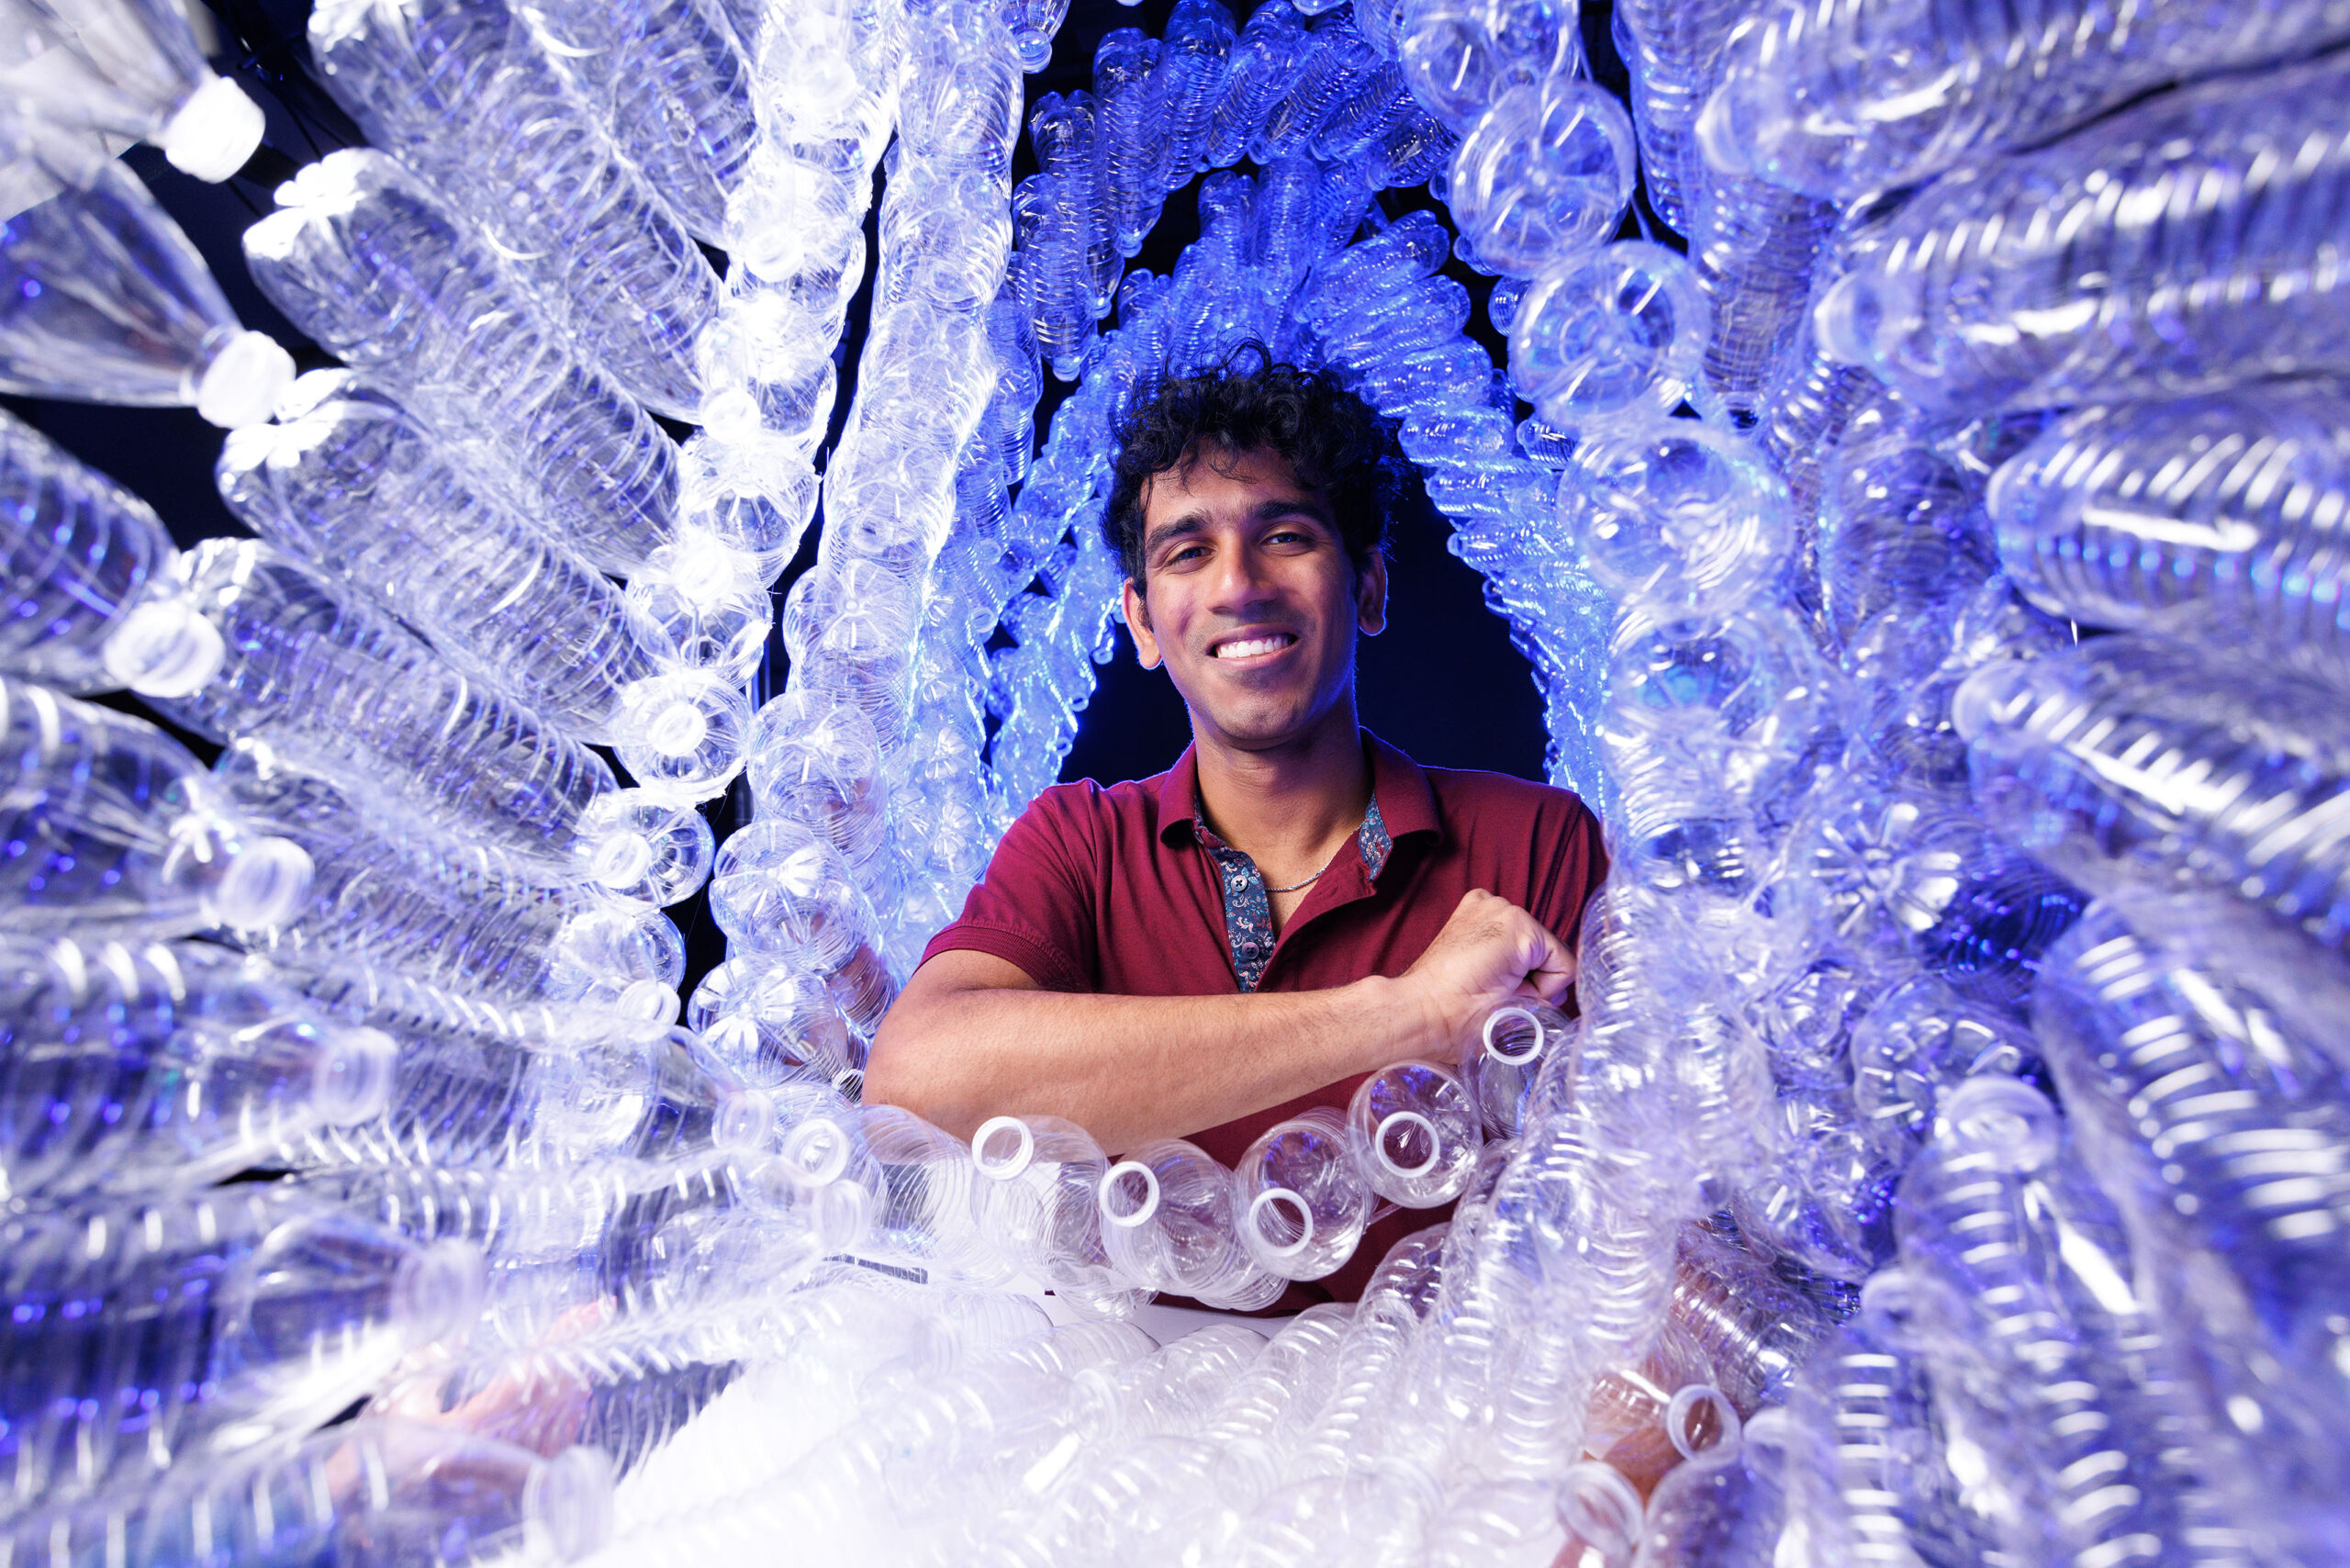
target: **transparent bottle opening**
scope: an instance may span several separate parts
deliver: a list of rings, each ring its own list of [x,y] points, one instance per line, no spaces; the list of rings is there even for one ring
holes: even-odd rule
[[[1104,1175],[1097,1197],[1097,1204],[1105,1222],[1122,1228],[1135,1228],[1147,1223],[1155,1215],[1160,1200],[1158,1179],[1147,1165],[1129,1159],[1113,1166]]]
[[[110,634],[100,655],[108,677],[141,696],[168,700],[191,696],[213,679],[225,663],[225,644],[218,630],[185,599],[170,596],[135,608]]]
[[[168,119],[155,140],[172,165],[199,180],[214,184],[229,178],[246,163],[259,146],[265,129],[264,112],[234,82],[215,74],[195,90]]]
[[[1018,1116],[997,1116],[985,1123],[974,1133],[971,1143],[973,1159],[981,1173],[996,1180],[1010,1180],[1026,1171],[1035,1156],[1035,1135]]]
[[[319,1058],[312,1104],[330,1126],[351,1126],[377,1117],[388,1105],[398,1063],[398,1049],[392,1037],[380,1029],[363,1027],[336,1031]]]
[[[615,1524],[614,1472],[611,1461],[598,1449],[581,1446],[569,1449],[534,1469],[523,1491],[526,1554],[564,1562],[577,1562],[599,1551],[611,1540]]]
[[[244,930],[270,930],[289,923],[304,909],[316,870],[311,857],[299,844],[275,835],[243,840],[211,897],[212,911],[222,923]]]

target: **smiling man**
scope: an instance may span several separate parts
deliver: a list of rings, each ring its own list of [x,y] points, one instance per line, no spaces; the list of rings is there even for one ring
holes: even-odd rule
[[[1573,978],[1568,935],[1605,869],[1596,823],[1572,793],[1497,775],[1423,767],[1359,727],[1354,678],[1357,639],[1382,630],[1388,585],[1383,548],[1403,466],[1388,425],[1324,373],[1306,375],[1252,350],[1212,374],[1168,383],[1128,419],[1103,527],[1125,565],[1125,612],[1145,666],[1165,666],[1189,710],[1194,742],[1165,775],[1104,788],[1088,781],[1047,789],[1009,831],[959,919],[936,936],[873,1042],[865,1093],[966,1135],[993,1114],[1050,1114],[1081,1124],[1113,1152],[1156,1137],[1187,1137],[1229,1165],[1271,1125],[1317,1104],[1343,1109],[1364,1075],[1407,1058],[1455,1058],[1483,1014],[1513,994],[1563,1001]],[[1351,1264],[1320,1284],[1334,1299],[1352,1299],[1391,1241],[1441,1216],[1416,1212],[1376,1224]]]

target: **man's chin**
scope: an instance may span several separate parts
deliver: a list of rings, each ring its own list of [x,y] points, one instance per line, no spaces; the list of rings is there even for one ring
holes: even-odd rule
[[[1309,738],[1318,727],[1321,715],[1292,710],[1270,713],[1260,710],[1253,712],[1204,714],[1205,723],[1198,726],[1235,750],[1258,751],[1278,749]]]

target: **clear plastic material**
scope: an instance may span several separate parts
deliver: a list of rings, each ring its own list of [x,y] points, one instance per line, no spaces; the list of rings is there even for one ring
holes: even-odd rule
[[[228,652],[219,674],[200,691],[160,704],[182,722],[219,738],[260,733],[294,759],[330,775],[395,790],[414,808],[458,833],[476,834],[567,873],[593,851],[583,813],[618,788],[609,767],[583,745],[554,732],[529,710],[474,689],[389,616],[340,595],[320,573],[259,542],[214,539],[181,559],[180,584]]]
[[[2138,629],[2185,617],[2192,635],[2250,640],[2307,658],[2338,678],[2350,679],[2350,622],[2345,623],[2339,541],[2350,520],[2350,422],[2342,413],[2344,388],[2332,379],[2256,385],[2171,403],[2109,404],[2077,409],[1998,469],[1986,498],[1996,528],[2001,564],[2020,592],[2053,614],[2099,627]]]
[[[1119,1278],[1105,1250],[1098,1192],[1110,1162],[1084,1129],[1058,1117],[1007,1116],[991,1117],[972,1135],[971,1155],[980,1180],[974,1190],[974,1205],[981,1234],[998,1252],[1032,1277],[1046,1282],[1065,1303],[1090,1316],[1127,1317],[1148,1298],[1148,1292]]]
[[[509,1002],[540,998],[617,1002],[632,984],[674,985],[683,975],[684,945],[675,926],[653,906],[593,882],[553,878],[528,861],[488,846],[462,842],[378,796],[349,792],[327,777],[292,764],[263,742],[249,739],[233,744],[216,765],[215,775],[250,821],[297,844],[310,857],[314,871],[307,899],[294,915],[271,931],[245,931],[243,939],[281,964],[302,969],[330,968],[346,955],[439,985]]]
[[[2140,935],[2112,910],[2098,906],[2052,955],[2032,1020],[2074,1119],[2084,1159],[2118,1203],[2155,1283],[2151,1303],[2188,1362],[2259,1483],[2263,1511],[2301,1552],[2322,1552],[2339,1538],[2343,1453],[2330,1439],[2350,1408],[2343,1360],[2340,1172],[2350,1126],[2350,1090],[2337,1041],[2309,1036],[2255,990],[2204,958]]]
[[[263,110],[233,83],[210,72],[185,14],[161,0],[93,0],[69,6],[55,0],[10,0],[6,23],[7,43],[0,51],[0,89],[30,115],[57,125],[148,140],[163,151],[172,165],[203,181],[221,182],[243,166],[263,138]]]
[[[6,206],[6,242],[0,252],[0,390],[23,395],[139,406],[192,406],[217,426],[232,427],[263,420],[295,372],[291,356],[270,338],[242,329],[196,248],[133,174],[81,140],[10,119],[0,123],[0,206]]]
[[[1450,1202],[1465,1189],[1477,1170],[1483,1122],[1479,1104],[1459,1075],[1435,1061],[1408,1061],[1393,1065],[1366,1078],[1357,1090],[1348,1107],[1348,1124],[1360,1168],[1378,1196],[1408,1208],[1428,1208]]]
[[[1103,1172],[1097,1200],[1103,1222],[1102,1238],[1110,1261],[1125,1278],[1148,1288],[1198,1299],[1205,1305],[1249,1311],[1270,1305],[1286,1286],[1286,1280],[1255,1266],[1241,1243],[1235,1215],[1232,1173],[1196,1146],[1181,1139],[1157,1139],[1137,1145]]]
[[[57,695],[33,683],[0,678],[0,735],[6,738],[6,906],[0,906],[0,929],[25,935],[50,935],[62,921],[89,935],[173,936],[220,924],[265,929],[296,917],[306,902],[313,871],[308,855],[289,839],[254,832],[233,811],[200,764],[178,743],[145,721]]]
[[[1653,243],[1630,240],[1604,246],[1589,256],[1544,274],[1517,302],[1509,326],[1512,381],[1549,424],[1574,435],[1640,420],[1643,415],[1668,414],[1690,395],[1711,326],[1711,308],[1697,276],[1684,259]]]
[[[370,1120],[313,1130],[284,1145],[281,1157],[296,1168],[420,1163],[451,1168],[575,1161],[599,1155],[645,1159],[713,1148],[722,1135],[754,1148],[772,1134],[758,1119],[755,1097],[737,1083],[722,1081],[698,1059],[691,1035],[656,1021],[551,1004],[505,1008],[391,973],[351,966],[299,978],[300,989],[336,1024],[378,1029],[399,1047],[386,1108]]]
[[[1820,196],[1849,198],[1912,183],[1986,154],[2039,144],[2156,86],[2321,51],[2350,36],[2350,9],[2326,3],[2261,6],[2217,15],[2162,0],[2140,7],[2124,24],[2079,4],[2062,4],[2027,15],[1942,12],[1927,6],[1834,0],[1769,20],[1731,44],[1719,85],[1698,124],[1707,157],[1719,168],[1753,174]]]
[[[11,1314],[12,1374],[4,1393],[12,1438],[11,1502],[62,1506],[110,1484],[151,1475],[157,1455],[218,1453],[308,1429],[383,1378],[408,1349],[468,1330],[481,1305],[482,1256],[460,1240],[420,1247],[335,1210],[253,1186],[149,1203],[91,1204],[8,1220],[0,1251],[0,1283]]]
[[[505,485],[525,521],[561,518],[555,542],[610,571],[629,574],[676,535],[681,480],[677,448],[655,422],[511,277],[507,262],[425,181],[386,152],[357,147],[329,154],[276,190],[277,210],[246,230],[242,246],[252,278],[274,303],[322,346],[401,392],[480,473]]]
[[[2322,830],[2343,790],[2345,755],[2332,689],[2265,661],[2130,633],[2093,640],[2064,656],[1986,665],[1960,688],[1953,711],[1959,732],[1968,737],[1975,798],[1988,821],[2023,848],[2091,892],[2109,897],[2222,888],[2327,946],[2340,943],[2349,911],[2330,835]]]
[[[692,234],[718,245],[728,242],[728,197],[743,178],[759,135],[750,66],[717,6],[695,0],[650,12],[613,0],[530,0],[519,7],[549,55],[598,109],[616,143]]]
[[[1912,402],[1938,411],[2032,408],[2103,398],[2180,396],[2255,376],[2342,369],[2350,364],[2325,226],[2299,215],[2328,209],[2344,176],[2337,127],[2350,113],[2350,65],[2336,57],[2278,73],[2221,82],[2146,101],[2037,151],[1984,160],[1935,183],[1871,231],[1866,250],[1819,300],[1813,318],[1820,346],[1845,362],[1864,364]]]
[[[1768,577],[1792,537],[1785,486],[1743,442],[1708,423],[1656,418],[1596,433],[1579,445],[1559,491],[1561,523],[1572,530],[1594,581],[1639,604],[1700,610],[1734,605]]]
[[[693,342],[719,308],[720,282],[666,204],[571,93],[515,11],[463,0],[340,0],[314,10],[308,28],[309,49],[324,84],[378,145],[424,173],[448,199],[463,207],[603,367],[649,409],[690,417],[704,398]]]
[[[523,521],[396,396],[345,371],[311,373],[290,387],[274,423],[237,432],[224,446],[216,475],[223,497],[253,531],[374,599],[433,641],[435,649],[471,678],[529,706],[590,742],[634,738],[622,712],[632,690],[666,674],[651,645],[655,633],[632,617],[620,592],[589,564],[552,543]]]
[[[142,499],[85,466],[14,418],[0,411],[0,562],[5,562],[6,599],[0,601],[0,667],[78,695],[126,684],[163,696],[181,694],[212,677],[221,651],[204,638],[171,586],[175,551],[159,519]],[[162,639],[184,644],[184,655],[167,666],[128,668],[135,651]]]
[[[377,1031],[331,1027],[261,965],[204,944],[127,945],[63,939],[47,943],[14,936],[0,940],[0,1195],[12,1202],[53,1201],[85,1189],[157,1190],[227,1175],[263,1159],[280,1142],[317,1125],[355,1123],[381,1114],[390,1088],[395,1047]]]
[[[1560,268],[1612,236],[1630,198],[1639,159],[1631,120],[1618,99],[1587,81],[1561,74],[1509,93],[1486,111],[1454,155],[1449,200],[1464,237],[1485,265],[1529,278]]]
[[[1268,1273],[1292,1280],[1315,1280],[1335,1271],[1350,1257],[1371,1218],[1375,1194],[1357,1159],[1346,1121],[1335,1111],[1317,1108],[1273,1126],[1257,1139],[1234,1169],[1235,1204],[1241,1241],[1253,1263]]]
[[[100,1553],[123,1568],[162,1568],[196,1559],[252,1564],[296,1556],[367,1568],[473,1568],[526,1552],[534,1560],[570,1563],[587,1558],[610,1536],[614,1519],[610,1462],[592,1448],[574,1447],[549,1457],[449,1426],[377,1418],[330,1428],[289,1450],[274,1446],[217,1466],[191,1465],[173,1472],[159,1484],[78,1506],[43,1507],[0,1525],[0,1546],[28,1560],[50,1555],[68,1562]]]

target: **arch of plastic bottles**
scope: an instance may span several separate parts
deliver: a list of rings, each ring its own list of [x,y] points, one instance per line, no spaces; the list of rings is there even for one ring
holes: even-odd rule
[[[305,167],[243,241],[255,283],[344,368],[310,374],[236,320],[191,245],[106,149],[142,137],[200,178],[242,166],[262,124],[163,0],[0,0],[0,388],[196,409],[226,428],[219,490],[254,534],[176,553],[145,503],[0,415],[3,1010],[0,1014],[0,1563],[48,1567],[540,1560],[988,1564],[2336,1564],[2350,1560],[2350,60],[2342,3],[1938,7],[1899,0],[1618,0],[1629,109],[1591,83],[1572,0],[1269,0],[1239,25],[1217,0],[1180,0],[1162,38],[1110,33],[1085,92],[1027,111],[1039,174],[1013,186],[1026,71],[1050,55],[1056,0],[319,0],[313,69],[373,143]],[[1403,1063],[1224,1168],[1175,1139],[1109,1154],[1065,1122],[1003,1116],[968,1144],[855,1095],[865,1039],[1008,823],[1058,773],[1102,656],[1118,570],[1097,533],[1115,420],[1138,389],[1253,339],[1337,373],[1390,416],[1550,697],[1554,772],[1602,809],[1615,865],[1581,932],[1581,1017],[1505,1008],[1451,1061]],[[1376,1206],[1459,1206],[1384,1260],[1361,1304],[1154,1343],[1131,1319],[1155,1291],[1245,1308],[1344,1261]],[[789,689],[754,712],[743,690],[821,492],[820,557],[782,603]],[[673,904],[705,883],[733,955],[685,1002]],[[1125,270],[1167,200],[1197,200],[1201,235],[1167,278]],[[843,435],[828,452],[836,350],[871,260],[873,306]],[[1449,255],[1490,274],[1505,373],[1472,340]],[[694,808],[747,771],[755,820],[718,846]],[[1688,251],[1617,236],[1637,185]],[[1377,193],[1427,183],[1449,212],[1387,218]],[[222,745],[208,770],[140,708]],[[1077,383],[1037,447],[1045,376]]]

